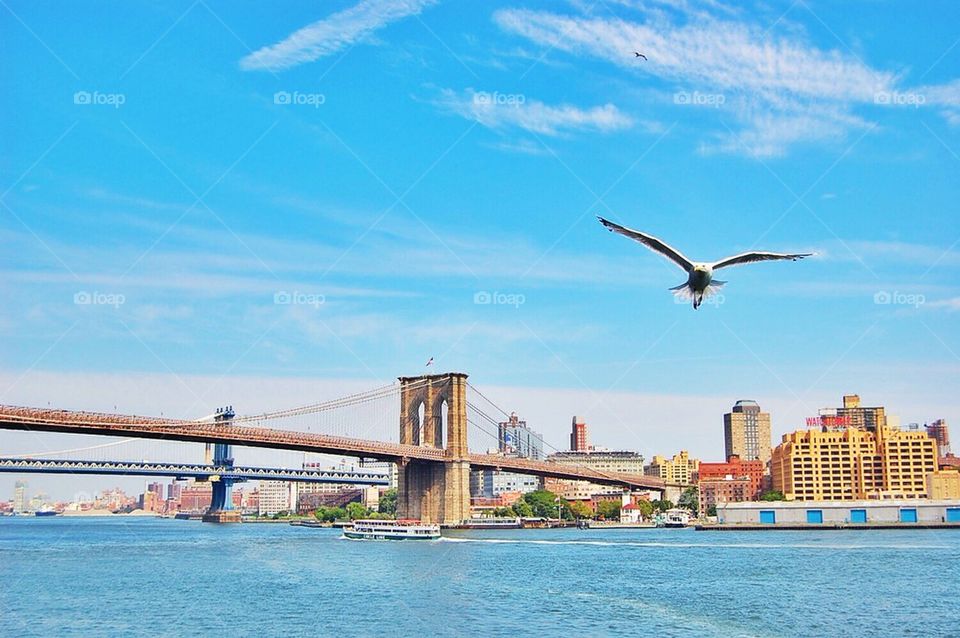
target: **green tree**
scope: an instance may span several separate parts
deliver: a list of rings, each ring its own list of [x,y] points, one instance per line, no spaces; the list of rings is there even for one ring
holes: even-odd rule
[[[671,501],[667,500],[657,500],[652,503],[653,508],[655,512],[664,512],[667,510],[671,509],[675,506]]]
[[[568,507],[571,514],[575,519],[579,519],[592,518],[593,512],[589,506],[584,501],[572,501],[574,502],[569,502]]]
[[[378,507],[378,512],[392,518],[396,518],[397,504],[397,488],[392,488],[387,490],[381,495]]]
[[[368,515],[369,511],[365,506],[358,502],[351,502],[346,505],[346,515],[350,520],[363,519]]]
[[[684,490],[678,501],[678,507],[685,508],[695,513],[699,511],[698,492],[698,488],[695,486],[691,486]]]
[[[707,509],[706,513],[708,517],[709,516],[717,516],[717,509],[716,505],[710,505]]]
[[[524,495],[523,499],[530,507],[532,511],[532,515],[537,517],[550,518],[557,516],[558,496],[547,490],[538,490]]]
[[[516,515],[520,517],[533,517],[533,510],[529,503],[524,500],[519,500],[513,505],[513,509]]]
[[[320,506],[315,510],[314,515],[317,519],[326,522],[332,522],[346,518],[347,515],[345,509],[338,507],[332,507]]]
[[[652,503],[647,500],[642,499],[637,501],[637,505],[640,509],[641,513],[643,517],[648,519],[652,516],[654,511],[654,507]]]
[[[602,518],[605,520],[619,520],[620,513],[622,505],[619,500],[604,500],[597,503],[596,510],[597,516]]]
[[[780,491],[772,490],[763,493],[760,497],[760,501],[781,501],[786,500],[784,494]]]

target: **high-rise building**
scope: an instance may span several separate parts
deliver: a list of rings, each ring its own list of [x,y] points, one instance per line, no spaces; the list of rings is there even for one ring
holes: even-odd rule
[[[598,451],[594,450],[579,452],[561,452],[549,455],[547,461],[563,465],[571,465],[603,472],[619,472],[643,476],[644,460],[643,456],[635,452],[625,451]]]
[[[259,481],[258,489],[259,491],[258,514],[262,516],[271,516],[278,513],[296,511],[296,503],[295,484],[283,481]]]
[[[471,471],[470,479],[471,485],[470,493],[472,497],[487,498],[496,498],[506,492],[529,493],[542,488],[541,478],[535,476],[497,470],[487,469]]]
[[[156,492],[149,489],[140,495],[138,505],[139,509],[150,512],[156,512],[161,510]]]
[[[28,485],[26,481],[16,481],[14,490],[13,509],[14,513],[22,513],[26,512],[26,504],[25,491]]]
[[[512,413],[507,421],[498,424],[498,443],[500,452],[540,461],[543,457],[543,443],[542,436],[528,427],[526,422],[520,420],[516,413]]]
[[[925,427],[927,435],[936,440],[938,447],[939,453],[942,457],[951,453],[950,449],[949,432],[947,424],[944,419],[939,419],[930,424]]]
[[[870,431],[875,431],[879,428],[888,426],[884,407],[862,407],[859,395],[843,395],[843,408],[836,408],[836,415],[846,427],[860,428]]]
[[[771,455],[771,427],[770,414],[762,412],[757,402],[752,400],[738,400],[729,413],[724,414],[724,427],[725,453],[726,457],[736,456],[745,461],[759,460],[768,463]]]
[[[645,475],[658,477],[669,483],[688,485],[694,481],[700,463],[699,459],[691,458],[686,450],[682,450],[670,459],[660,455],[654,455],[650,465],[645,468]]]
[[[164,487],[161,483],[157,482],[152,482],[147,485],[147,491],[154,494],[156,503],[161,503],[165,501],[164,494]]]
[[[855,500],[859,499],[919,497],[926,494],[926,477],[937,469],[937,443],[923,432],[907,432],[881,426],[876,432],[850,427],[845,429],[803,430],[783,435],[783,442],[772,451],[771,468],[773,489],[783,492],[788,500]]]
[[[579,452],[586,452],[590,450],[588,440],[587,425],[583,416],[574,416],[572,420],[572,429],[570,437],[570,451]]]
[[[173,480],[167,487],[167,499],[172,501],[179,502],[181,497],[181,493],[184,485],[181,481]]]
[[[586,451],[560,452],[549,455],[547,461],[559,464],[580,467],[606,473],[623,473],[642,476],[644,472],[644,457],[636,452],[599,450],[590,449]],[[610,491],[610,486],[602,486],[586,481],[559,479],[545,479],[544,488],[570,499],[590,498],[593,494]]]

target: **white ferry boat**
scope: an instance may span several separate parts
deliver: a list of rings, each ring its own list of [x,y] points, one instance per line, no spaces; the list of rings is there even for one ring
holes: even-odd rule
[[[352,525],[344,527],[343,532],[344,537],[351,539],[364,540],[435,540],[441,537],[439,524],[424,524],[417,520],[408,519],[394,520],[377,520],[355,520]]]
[[[681,528],[689,526],[690,512],[687,510],[682,508],[668,509],[659,521],[657,526],[671,528]]]

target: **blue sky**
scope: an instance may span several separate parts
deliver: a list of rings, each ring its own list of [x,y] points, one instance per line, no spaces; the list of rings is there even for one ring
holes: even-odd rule
[[[682,448],[720,457],[719,417],[736,399],[751,397],[770,407],[778,433],[802,426],[802,417],[852,391],[908,421],[958,418],[960,179],[960,7],[951,2],[760,3],[734,6],[712,1],[434,2],[418,0],[349,1],[318,4],[179,2],[111,6],[13,2],[3,5],[0,232],[3,305],[0,309],[0,402],[199,416],[222,403],[276,407],[325,398],[345,383],[373,387],[398,375],[419,373],[432,355],[437,369],[462,369],[561,446],[571,414],[588,411],[600,444],[666,454]],[[596,224],[596,213],[662,237],[696,259],[710,260],[752,248],[817,252],[815,259],[730,269],[721,302],[694,311],[666,291],[684,278],[671,263]],[[257,383],[274,383],[271,397],[230,394]],[[307,378],[317,395],[301,392]]]

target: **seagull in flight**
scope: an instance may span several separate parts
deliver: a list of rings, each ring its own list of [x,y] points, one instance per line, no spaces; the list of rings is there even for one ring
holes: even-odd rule
[[[795,261],[809,256],[814,253],[790,254],[756,251],[746,252],[711,263],[707,262],[693,262],[678,251],[656,237],[620,225],[598,216],[599,221],[611,231],[625,236],[641,243],[671,260],[688,273],[688,279],[686,283],[669,289],[677,295],[691,300],[694,310],[700,306],[704,298],[713,294],[727,282],[713,279],[713,272],[718,269],[736,265],[763,261],[780,260],[788,260]]]
[[[635,57],[639,58],[643,58],[646,62],[647,61],[647,57],[643,54],[637,51],[634,51],[634,53]]]

